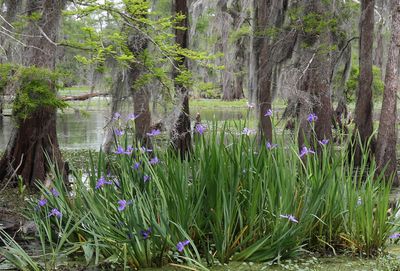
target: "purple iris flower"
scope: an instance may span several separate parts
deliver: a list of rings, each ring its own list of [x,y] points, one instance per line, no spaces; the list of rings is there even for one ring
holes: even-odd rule
[[[129,155],[133,152],[134,148],[132,146],[128,146],[125,152],[124,153],[128,155]]]
[[[120,211],[120,212],[124,210],[126,208],[127,204],[128,204],[126,200],[119,200],[118,203],[119,207],[118,205],[118,211]]]
[[[134,113],[132,113],[127,116],[127,120],[134,120],[139,116],[134,114]]]
[[[146,229],[148,230],[141,230],[140,233],[144,240],[148,239],[149,238],[152,231],[151,228]]]
[[[196,124],[195,127],[196,132],[201,135],[205,132],[206,128],[204,125],[200,124]]]
[[[147,148],[143,146],[140,148],[142,152],[151,152],[154,150],[150,149],[147,149]]]
[[[42,207],[46,205],[48,201],[46,200],[48,199],[44,198],[42,199],[38,202],[38,206]]]
[[[270,109],[268,109],[266,113],[263,115],[266,117],[271,117],[273,115],[273,111]]]
[[[146,133],[147,135],[147,136],[151,137],[156,136],[160,134],[161,134],[160,130],[157,129],[153,129],[150,133]]]
[[[269,142],[266,143],[266,148],[269,150],[271,150],[277,147],[279,145],[277,144],[273,144]]]
[[[184,240],[186,241],[178,242],[178,245],[177,243],[176,247],[179,252],[182,252],[183,251],[185,246],[186,246],[191,242],[188,240]]]
[[[113,116],[113,120],[118,120],[121,116],[122,115],[118,112],[115,112]]]
[[[311,154],[315,154],[315,153],[312,149],[308,149],[308,148],[304,146],[301,150],[300,155],[299,153],[300,158],[301,158],[306,155]]]
[[[311,113],[307,118],[308,122],[312,123],[313,122],[317,121],[318,119],[317,115],[313,113]]]
[[[281,218],[285,218],[294,223],[298,223],[298,220],[292,215],[280,215]]]
[[[328,139],[325,139],[317,141],[320,142],[318,143],[322,145],[326,145],[330,142],[329,141]]]
[[[133,166],[133,169],[137,170],[140,166],[142,164],[139,162],[135,162]]]
[[[48,217],[55,216],[59,218],[61,218],[62,214],[58,209],[54,208],[55,209],[52,209],[48,216]]]
[[[123,130],[115,129],[114,131],[116,136],[123,136],[124,135],[124,131]]]
[[[143,181],[146,183],[147,182],[150,180],[150,176],[148,175],[144,175]]]
[[[118,154],[125,154],[125,150],[120,146],[118,146],[116,151],[113,153]]]
[[[400,233],[395,233],[391,235],[388,237],[391,239],[396,239],[400,238]]]
[[[242,134],[245,135],[249,136],[250,135],[254,133],[254,130],[250,129],[246,127],[246,128],[243,129]]]
[[[113,183],[110,181],[105,181],[107,180],[103,177],[102,177],[99,179],[98,180],[96,184],[95,189],[98,189],[107,184],[110,185]]]
[[[52,188],[51,191],[52,195],[56,197],[58,197],[60,195],[56,188]]]
[[[151,165],[155,165],[155,164],[159,163],[159,159],[157,157],[153,157],[155,158],[150,159],[150,163]]]

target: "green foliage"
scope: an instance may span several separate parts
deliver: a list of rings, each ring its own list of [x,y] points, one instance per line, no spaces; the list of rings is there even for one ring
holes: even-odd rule
[[[9,81],[10,76],[12,76],[14,66],[11,64],[1,64],[0,67],[0,93],[4,93],[6,87]]]
[[[347,101],[352,102],[354,101],[356,97],[356,93],[358,89],[359,77],[359,66],[353,66],[351,70],[349,79],[346,83],[346,92],[345,90]],[[381,78],[381,72],[378,66],[373,66],[373,81],[372,85],[373,97],[374,99],[378,99],[382,97],[384,89],[384,83]]]
[[[211,82],[200,82],[200,83],[196,85],[196,87],[195,91],[199,94],[201,98],[212,99],[217,99],[221,98],[221,93],[220,88]]]
[[[141,87],[153,81],[158,81],[163,88],[164,93],[170,94],[173,89],[174,83],[170,76],[171,64],[180,62],[183,57],[196,61],[201,65],[207,65],[207,59],[216,58],[205,52],[198,52],[181,47],[175,43],[175,37],[174,33],[176,29],[183,30],[179,23],[186,18],[182,13],[171,16],[170,1],[157,1],[154,12],[150,1],[138,0],[126,0],[121,3],[110,1],[100,4],[94,1],[86,1],[85,5],[78,5],[74,11],[64,12],[72,18],[67,21],[73,21],[76,16],[82,21],[79,26],[78,35],[73,34],[62,42],[72,47],[85,49],[86,50],[75,55],[75,59],[86,66],[103,64],[111,59],[116,60],[121,66],[130,67],[135,66],[146,72],[141,74],[134,87]],[[178,74],[177,83],[189,87],[194,83],[189,72],[182,65],[176,74]],[[106,27],[88,27],[88,25],[104,25],[105,22]],[[70,26],[78,26],[77,22],[72,22]],[[146,48],[151,48],[151,56],[149,52]],[[108,14],[107,21],[103,14]],[[161,13],[160,9],[169,11]],[[208,68],[217,68],[209,65]]]
[[[33,67],[13,66],[7,65],[0,65],[1,76],[0,81],[0,86],[12,85],[15,91],[16,95],[13,105],[13,116],[17,118],[17,120],[23,120],[27,118],[39,108],[44,107],[65,108],[67,104],[56,97],[57,82],[59,75],[47,69]]]

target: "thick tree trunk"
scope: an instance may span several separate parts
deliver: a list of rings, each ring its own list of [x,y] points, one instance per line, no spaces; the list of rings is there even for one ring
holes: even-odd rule
[[[375,143],[373,138],[371,140],[373,129],[372,114],[373,110],[372,91],[372,85],[373,75],[372,71],[374,23],[374,0],[361,0],[360,33],[360,40],[359,44],[360,48],[359,57],[359,65],[360,69],[359,82],[359,86],[355,111],[355,140],[354,138],[355,147],[354,162],[356,166],[361,165],[361,161],[363,156],[362,149],[366,148],[369,140],[371,139],[369,147],[368,151],[374,152]]]
[[[190,122],[189,99],[189,94],[186,86],[179,84],[175,81],[175,89],[181,93],[182,99],[182,107],[178,119],[172,132],[172,143],[176,151],[180,152],[181,158],[188,156],[191,149],[191,131]],[[178,45],[182,48],[188,48],[188,36],[189,18],[187,0],[175,0],[174,7],[175,14],[181,14],[186,17],[179,23],[179,27],[181,27],[184,29],[175,29],[175,40]],[[174,64],[179,66],[183,69],[188,69],[187,61],[183,55],[179,57],[181,59]],[[180,72],[174,68],[173,76],[176,78]]]
[[[304,95],[300,99],[299,115],[300,125],[298,140],[299,147],[301,148],[307,143],[313,145],[316,140],[331,139],[332,135],[331,127],[332,113],[330,81],[330,76],[333,66],[331,62],[331,55],[333,52],[329,49],[332,42],[332,36],[329,29],[324,29],[319,32],[315,32],[311,31],[302,33],[299,45],[302,50],[300,61],[301,65],[303,65],[299,82],[299,89]],[[305,3],[305,15],[317,14],[323,19],[330,15],[328,5],[316,0],[312,0]],[[318,117],[314,124],[310,124],[306,117],[312,112]],[[314,125],[314,134],[311,129],[312,125]]]
[[[253,50],[255,51],[256,61],[255,69],[257,102],[259,115],[259,128],[261,137],[269,142],[272,142],[272,126],[271,117],[267,116],[264,116],[266,112],[272,108],[272,99],[271,90],[273,66],[270,44],[271,42],[268,36],[265,34],[264,35],[255,37]],[[254,18],[256,27],[255,33],[264,33],[271,27],[274,26],[271,19],[272,10],[275,6],[277,1],[271,0],[260,0],[255,3],[254,11],[255,10]]]
[[[394,176],[394,185],[398,187],[399,181],[397,171],[396,149],[397,135],[396,125],[397,115],[397,99],[396,95],[399,87],[399,75],[398,71],[400,43],[400,0],[392,0],[393,4],[394,13],[392,17],[392,34],[386,69],[384,94],[382,104],[376,150],[376,160],[379,172],[386,167],[385,174],[386,177]]]
[[[42,106],[24,120],[19,122],[9,142],[5,153],[0,162],[0,180],[9,177],[14,173],[22,176],[26,185],[32,187],[37,180],[44,180],[49,168],[45,155],[46,152],[52,162],[56,165],[61,172],[64,172],[64,166],[58,143],[56,129],[56,109]],[[40,12],[42,16],[39,22],[30,24],[29,37],[27,43],[32,46],[25,49],[24,54],[25,66],[34,66],[54,70],[55,64],[56,46],[42,35],[38,27],[45,33],[47,37],[53,41],[57,40],[59,25],[62,11],[65,5],[65,0],[30,1],[28,9],[30,13],[35,12]],[[54,82],[49,82],[50,86],[55,90],[54,86]]]
[[[151,128],[150,94],[149,90],[142,86],[136,84],[142,74],[143,68],[137,64],[133,63],[129,66],[128,73],[128,83],[130,87],[130,91],[133,98],[133,106],[135,117],[135,136],[138,143],[148,148],[152,147],[151,141],[147,134]],[[134,56],[140,58],[141,56],[148,47],[148,38],[138,31],[134,29],[128,29],[128,40],[127,44],[130,51]]]
[[[284,31],[282,35],[284,37],[279,40],[268,35],[268,31],[274,28],[279,29],[283,29],[283,25],[285,18],[285,14],[288,7],[288,1],[284,0],[256,0],[254,3],[254,13],[252,51],[252,55],[250,71],[251,75],[251,85],[255,87],[255,93],[259,118],[259,125],[260,139],[272,142],[272,127],[271,116],[264,116],[272,107],[272,95],[274,79],[274,71],[277,65],[291,57],[293,46],[296,42],[297,36],[296,31],[292,32],[294,35]]]

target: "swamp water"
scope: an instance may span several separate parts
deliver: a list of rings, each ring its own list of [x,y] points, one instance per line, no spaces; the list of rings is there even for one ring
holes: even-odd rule
[[[107,125],[109,121],[109,112],[106,110],[101,110],[97,111],[91,111],[87,113],[72,112],[70,111],[58,114],[57,123],[57,130],[60,147],[65,150],[80,150],[87,149],[98,150],[103,142]],[[194,120],[196,112],[199,112],[203,121],[222,120],[240,120],[246,118],[246,109],[234,108],[227,108],[211,110],[207,109],[193,108],[192,111],[192,120]],[[4,116],[0,122],[0,151],[5,149],[12,132],[14,125],[12,118],[8,116]]]

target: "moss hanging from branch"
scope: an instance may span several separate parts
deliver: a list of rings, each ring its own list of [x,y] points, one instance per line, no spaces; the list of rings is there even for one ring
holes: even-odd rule
[[[65,101],[59,99],[56,94],[56,90],[58,87],[57,82],[60,76],[61,75],[44,68],[17,66],[6,64],[4,65],[0,65],[0,92],[4,92],[7,88],[8,93],[15,93],[15,99],[13,103],[13,116],[19,121],[25,120],[40,107],[66,108],[67,104]]]

